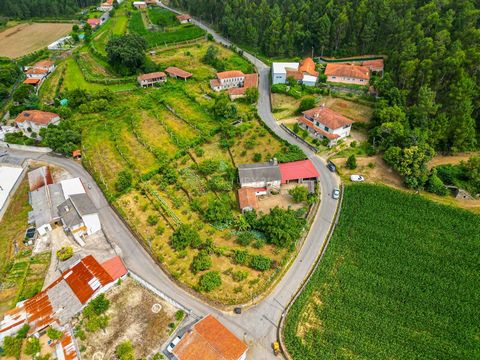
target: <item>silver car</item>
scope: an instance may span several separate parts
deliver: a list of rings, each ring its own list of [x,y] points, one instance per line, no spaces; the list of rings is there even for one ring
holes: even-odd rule
[[[336,200],[339,199],[340,195],[340,190],[337,188],[335,188],[332,193],[332,198]]]
[[[182,339],[178,336],[177,335],[167,347],[167,351],[170,353],[172,353],[172,352],[175,347],[179,342]]]

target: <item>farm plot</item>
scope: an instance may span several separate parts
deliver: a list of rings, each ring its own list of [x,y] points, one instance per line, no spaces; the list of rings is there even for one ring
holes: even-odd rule
[[[346,187],[340,220],[322,262],[305,289],[288,314],[284,336],[289,351],[295,360],[351,358],[379,359],[448,358],[471,359],[477,357],[479,351],[478,330],[478,290],[480,286],[479,264],[480,236],[477,230],[480,225],[480,217],[462,210],[437,204],[412,194],[372,185],[354,185]]]
[[[0,32],[0,56],[15,58],[20,57],[41,49],[47,46],[51,43],[69,33],[72,28],[73,23],[22,23],[20,24]],[[35,37],[31,35],[35,33]]]

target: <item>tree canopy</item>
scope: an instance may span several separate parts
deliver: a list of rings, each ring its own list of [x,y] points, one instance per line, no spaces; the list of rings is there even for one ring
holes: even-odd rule
[[[116,68],[119,72],[127,74],[132,74],[138,71],[146,62],[145,53],[147,46],[147,42],[142,36],[135,34],[128,34],[111,38],[108,42],[106,48],[107,53],[110,64]]]
[[[2,0],[0,3],[0,15],[16,18],[25,19],[35,17],[62,18],[68,17],[75,14],[79,9],[93,5],[97,5],[99,0]]]

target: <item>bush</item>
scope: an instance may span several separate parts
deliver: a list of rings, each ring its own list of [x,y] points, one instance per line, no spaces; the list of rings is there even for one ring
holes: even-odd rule
[[[352,170],[356,168],[357,166],[356,156],[353,154],[349,156],[346,162],[346,167]]]
[[[253,156],[253,161],[256,162],[260,162],[262,160],[262,156],[261,153],[255,153]]]
[[[250,256],[248,252],[244,250],[234,250],[234,253],[233,258],[235,263],[237,264],[244,265],[248,266],[250,261]]]
[[[46,332],[48,337],[52,340],[58,340],[62,338],[63,336],[63,332],[54,328],[50,326]]]
[[[243,232],[239,234],[237,239],[236,242],[237,243],[242,246],[247,246],[252,242],[254,238],[252,234],[248,232]]]
[[[175,313],[175,317],[176,321],[180,321],[184,318],[185,314],[183,310],[179,310]]]
[[[236,282],[240,282],[243,281],[248,277],[248,273],[247,271],[243,271],[239,270],[239,271],[232,272],[231,277],[232,275],[232,279]]]
[[[261,255],[256,255],[251,257],[250,266],[252,268],[259,271],[265,271],[270,269],[272,263],[271,259]]]
[[[302,99],[298,109],[297,112],[300,113],[307,110],[311,109],[315,107],[316,101],[314,97],[309,96]]]
[[[147,221],[148,225],[153,226],[154,226],[158,223],[159,219],[157,215],[150,215],[147,217]]]
[[[73,248],[70,246],[64,246],[56,252],[56,254],[57,258],[61,261],[65,261],[72,257],[74,252],[73,253]]]
[[[308,195],[308,191],[307,187],[303,186],[295,186],[295,187],[289,190],[288,192],[292,197],[294,201],[298,203],[301,202],[307,201]]]
[[[448,194],[448,190],[441,179],[438,177],[437,172],[435,169],[433,169],[426,184],[426,190],[431,193],[438,194],[436,195],[444,196]]]
[[[201,240],[199,235],[197,231],[190,225],[186,224],[182,224],[172,235],[171,240],[171,247],[178,251],[186,249],[188,246],[197,247],[201,244]]]
[[[100,315],[107,311],[109,307],[110,303],[110,301],[106,298],[104,294],[100,294],[87,305],[87,307],[90,307],[96,315]]]
[[[30,328],[31,327],[27,324],[24,324],[21,329],[17,332],[16,338],[21,339],[25,339],[27,336],[28,332]]]
[[[212,261],[210,256],[206,251],[202,250],[194,257],[191,265],[191,269],[194,274],[196,274],[201,271],[208,270],[212,265]]]
[[[21,351],[22,347],[22,339],[17,337],[14,337],[8,336],[4,338],[3,345],[3,355],[9,357],[7,356],[13,357],[17,359],[20,358]]]
[[[217,271],[210,271],[205,274],[200,278],[198,287],[200,291],[207,292],[209,292],[219,287],[222,283],[220,273]]]
[[[229,202],[229,198],[224,198],[220,199],[215,199],[212,201],[210,201],[204,215],[205,220],[213,224],[222,224],[226,225],[230,224],[233,219],[232,211]]]
[[[116,346],[115,351],[115,353],[120,360],[134,360],[134,349],[130,340],[126,340]]]
[[[279,162],[283,163],[284,162],[289,162],[306,159],[306,156],[301,149],[297,146],[288,144],[288,145],[274,155],[274,156],[278,161]]]
[[[38,338],[34,337],[31,337],[27,339],[25,348],[24,353],[33,357],[38,353],[40,352],[41,348],[40,342]]]
[[[130,188],[132,184],[132,176],[129,172],[124,170],[124,171],[119,172],[117,176],[117,180],[115,184],[115,187],[118,192],[123,192]]]
[[[258,230],[263,231],[265,234],[268,242],[280,247],[288,247],[295,243],[299,238],[306,222],[304,218],[299,218],[294,211],[290,209],[286,210],[276,207],[271,210],[269,214],[262,217],[258,220]],[[278,224],[282,224],[281,228]]]

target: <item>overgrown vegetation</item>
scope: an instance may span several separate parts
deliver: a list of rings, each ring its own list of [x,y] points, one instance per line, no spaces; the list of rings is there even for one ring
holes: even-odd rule
[[[342,358],[346,353],[369,359],[400,358],[473,358],[478,351],[478,341],[469,335],[477,331],[477,323],[470,321],[476,317],[478,306],[475,293],[480,285],[480,275],[472,269],[477,267],[480,238],[476,230],[480,224],[480,217],[462,210],[437,204],[412,194],[372,185],[352,185],[346,187],[340,220],[322,262],[306,287],[289,312],[286,323],[285,336],[288,349],[294,359]]]

